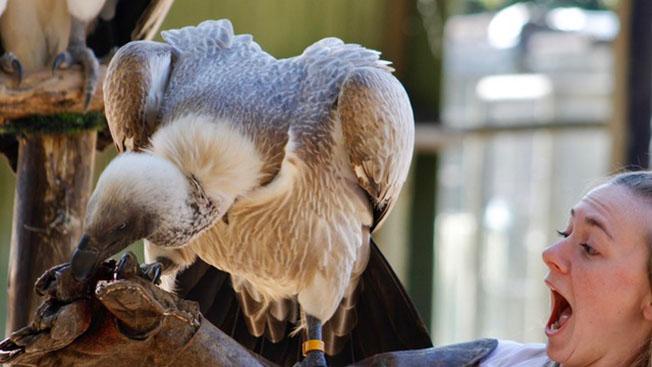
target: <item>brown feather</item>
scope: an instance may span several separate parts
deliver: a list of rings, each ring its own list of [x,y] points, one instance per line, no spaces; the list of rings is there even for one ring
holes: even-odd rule
[[[156,78],[167,78],[168,74],[160,75],[163,70],[152,70],[153,65],[171,65],[173,61],[173,50],[169,45],[151,42],[146,44],[140,43],[131,43],[119,50],[110,63],[104,86],[105,110],[110,131],[113,139],[119,152],[141,150],[149,145],[150,136],[158,129],[160,123],[157,100],[150,98]]]
[[[277,343],[281,341],[286,335],[285,331],[286,331],[287,322],[278,320],[272,317],[267,317],[266,320],[265,337],[273,343]]]
[[[244,319],[252,334],[257,337],[263,336],[265,332],[266,316],[266,309],[263,309],[263,304],[257,301],[248,293],[246,289],[240,289],[237,293],[239,297],[243,313]]]

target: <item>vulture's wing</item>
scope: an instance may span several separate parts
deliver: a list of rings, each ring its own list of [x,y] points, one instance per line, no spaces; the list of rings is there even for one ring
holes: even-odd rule
[[[109,66],[104,84],[105,112],[113,140],[118,151],[122,152],[128,150],[138,151],[149,145],[149,140],[160,124],[160,118],[159,113],[163,95],[173,64],[175,51],[170,45],[149,41],[136,41],[128,44],[121,48],[114,56]]]
[[[378,68],[358,68],[348,76],[341,90],[338,101],[338,110],[342,124],[342,128],[352,168],[358,180],[358,184],[367,192],[374,210],[374,222],[372,230],[379,226],[397,199],[401,188],[407,177],[414,144],[414,125],[412,111],[407,95],[401,84],[389,73]]]
[[[152,39],[166,16],[174,0],[107,0],[104,8],[95,23],[92,31],[87,38],[87,45],[92,48],[97,57],[110,56],[115,49],[124,45],[131,41]],[[139,149],[149,142],[149,137],[155,130],[152,119],[146,120],[147,131],[142,131],[133,124],[137,119],[138,113],[132,111],[132,117],[125,122],[126,126],[132,124],[132,134],[138,133],[149,134],[145,136],[135,137],[129,140],[137,144],[127,147],[121,142],[127,141],[123,129],[110,128],[111,136],[119,152],[129,148]],[[128,88],[124,88],[120,97],[114,97],[113,102],[121,106],[125,101],[133,106],[137,104],[145,104],[142,100],[127,102],[124,93],[129,94]],[[138,75],[140,71],[143,78],[147,75],[138,68],[128,75],[118,75],[122,80],[139,79]],[[103,131],[98,136],[98,149],[102,149],[111,142]],[[108,116],[110,126],[119,123]],[[136,145],[142,142],[144,145]],[[141,55],[143,60],[145,55]]]

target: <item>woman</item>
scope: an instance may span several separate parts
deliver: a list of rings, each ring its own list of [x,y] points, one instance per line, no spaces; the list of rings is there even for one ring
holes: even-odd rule
[[[558,364],[562,366],[652,366],[650,355],[652,332],[652,292],[650,287],[652,276],[652,172],[636,172],[617,175],[604,184],[592,190],[571,210],[568,226],[560,233],[561,239],[543,252],[543,260],[549,269],[545,282],[551,293],[551,314],[544,330],[548,340],[546,345],[531,344],[527,345],[500,341],[495,349],[480,361],[480,366],[542,366]]]

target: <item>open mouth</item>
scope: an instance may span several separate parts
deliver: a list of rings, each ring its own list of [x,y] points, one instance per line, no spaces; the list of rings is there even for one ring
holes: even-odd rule
[[[546,335],[551,336],[557,334],[563,327],[571,317],[573,312],[572,308],[567,300],[560,294],[556,290],[551,290],[552,311],[549,319],[546,325]]]

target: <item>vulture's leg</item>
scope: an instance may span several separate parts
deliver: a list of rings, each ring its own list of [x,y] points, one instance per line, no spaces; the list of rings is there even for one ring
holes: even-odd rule
[[[71,27],[69,43],[67,50],[57,55],[53,63],[53,70],[60,68],[65,68],[75,64],[81,64],[84,70],[85,77],[84,96],[84,106],[88,107],[96,88],[99,76],[99,63],[92,50],[86,46],[86,25],[87,24],[71,15]]]
[[[324,352],[324,344],[322,340],[322,324],[319,319],[310,315],[306,314],[307,332],[307,339],[303,344],[303,353],[305,357],[299,366],[304,367],[326,367],[327,365]]]
[[[17,57],[11,52],[5,52],[0,58],[0,68],[6,73],[10,75],[14,78],[16,85],[18,85],[21,83],[23,75],[23,69],[21,64]]]

